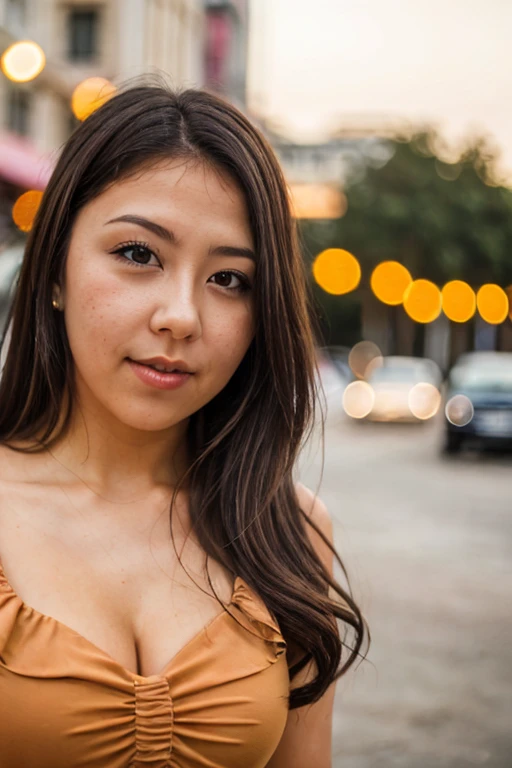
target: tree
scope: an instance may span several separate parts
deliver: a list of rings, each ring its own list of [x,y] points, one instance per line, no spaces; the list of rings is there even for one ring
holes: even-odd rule
[[[345,191],[348,199],[348,210],[343,218],[328,222],[302,221],[301,229],[306,261],[310,263],[318,252],[328,247],[346,248],[359,259],[363,271],[362,286],[368,285],[372,270],[381,261],[391,259],[401,262],[408,268],[414,279],[427,278],[441,285],[451,279],[465,280],[475,288],[486,282],[496,282],[504,287],[512,283],[512,191],[499,183],[496,170],[497,154],[486,138],[476,138],[463,150],[457,162],[450,165],[440,158],[441,139],[433,130],[417,134],[408,140],[385,141],[390,159],[378,168],[368,163],[362,178],[348,180]],[[343,305],[344,298],[335,300],[316,287],[315,294],[330,325],[337,326],[347,318]],[[350,312],[353,318],[356,293],[352,298]]]

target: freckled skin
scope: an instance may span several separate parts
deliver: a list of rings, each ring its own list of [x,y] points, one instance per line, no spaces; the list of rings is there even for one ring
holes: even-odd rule
[[[254,282],[255,263],[244,256],[209,255],[208,250],[224,244],[255,249],[243,194],[228,176],[199,164],[167,161],[113,185],[80,211],[72,231],[63,288],[65,324],[74,361],[78,397],[81,407],[115,426],[116,422],[136,431],[171,431],[223,389],[244,357],[254,335],[252,292],[231,291],[211,276],[233,269]],[[141,359],[158,355],[184,360],[195,373],[182,387],[172,391],[156,390],[140,382],[124,359]],[[133,241],[141,242],[154,254],[146,266],[136,267],[117,259],[113,251]],[[136,223],[106,223],[127,213],[142,216],[173,231],[177,241],[171,244]]]

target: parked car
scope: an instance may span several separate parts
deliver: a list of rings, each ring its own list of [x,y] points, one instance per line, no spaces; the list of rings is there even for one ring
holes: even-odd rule
[[[345,386],[356,379],[356,377],[351,369],[349,362],[349,357],[351,348],[347,346],[331,346],[325,350],[333,364],[344,381]]]
[[[320,388],[319,392],[321,408],[318,415],[322,412],[332,420],[337,418],[343,414],[343,407],[342,403],[343,393],[351,374],[350,370],[339,366],[331,354],[331,350],[327,348],[317,349],[317,363]]]
[[[373,404],[366,416],[366,420],[385,422],[403,421],[414,422],[426,421],[437,413],[441,401],[440,388],[442,377],[440,369],[434,361],[426,358],[399,356],[388,356],[381,359],[381,363],[372,368],[366,378],[367,385],[371,387]]]
[[[463,354],[450,371],[447,385],[445,411],[445,451],[452,453],[459,451],[466,443],[477,443],[483,446],[512,444],[512,353],[506,352],[483,351]]]

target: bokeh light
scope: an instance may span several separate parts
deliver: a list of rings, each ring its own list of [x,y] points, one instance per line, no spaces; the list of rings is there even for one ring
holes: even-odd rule
[[[382,365],[383,361],[383,357],[380,348],[374,342],[368,341],[360,341],[350,351],[348,357],[348,362],[352,371],[358,378],[363,379],[369,374],[370,370],[378,365]]]
[[[375,395],[373,389],[367,382],[361,381],[356,381],[349,384],[345,389],[343,395],[343,407],[346,413],[351,417],[357,419],[361,419],[367,416],[372,410],[375,400]]]
[[[36,78],[45,67],[46,59],[45,55],[41,47],[37,43],[30,41],[21,41],[13,44],[6,49],[2,55],[0,62],[2,70],[8,79],[15,82],[27,82]]]
[[[37,212],[44,192],[37,190],[31,190],[22,194],[16,201],[13,207],[12,212],[13,221],[21,231],[26,232],[31,230]]]
[[[476,309],[476,295],[472,288],[465,282],[458,280],[454,280],[445,284],[442,290],[442,307],[445,314],[449,319],[455,322],[462,323],[466,322],[474,316]]]
[[[506,319],[509,312],[509,300],[505,291],[499,286],[495,284],[484,284],[478,291],[476,297],[476,301],[479,313],[484,320],[491,324],[497,324],[501,323]]]
[[[406,290],[404,297],[404,308],[407,313],[415,322],[422,323],[426,323],[433,322],[440,315],[442,306],[442,299],[441,292],[435,284],[427,280],[420,279],[412,282]]]
[[[456,426],[464,426],[472,420],[474,413],[474,408],[470,399],[466,395],[458,394],[449,399],[445,407],[445,414],[448,421]]]
[[[385,304],[396,306],[402,303],[405,291],[412,282],[412,278],[408,270],[401,263],[394,261],[386,261],[379,264],[373,271],[370,280],[371,289],[377,298]]]
[[[436,415],[439,410],[441,403],[441,395],[439,391],[435,386],[428,382],[421,382],[413,386],[408,395],[408,404],[412,414],[417,418],[421,420],[427,420]]]
[[[79,120],[83,121],[116,93],[116,87],[106,79],[101,77],[91,77],[81,82],[75,89],[72,95],[71,103],[71,107],[74,114]]]
[[[289,189],[293,216],[298,219],[338,219],[345,215],[348,205],[346,196],[337,186],[326,184],[294,183],[289,185]]]
[[[509,304],[509,319],[512,320],[512,284],[505,289],[508,298]]]
[[[314,278],[320,287],[329,294],[340,295],[348,293],[354,290],[358,287],[361,277],[361,269],[359,263],[355,257],[346,250],[334,248],[330,248],[320,253],[316,258],[313,264],[313,272]]]
[[[436,173],[444,180],[449,181],[455,181],[460,175],[462,171],[462,164],[457,162],[446,162],[436,157],[435,164]]]

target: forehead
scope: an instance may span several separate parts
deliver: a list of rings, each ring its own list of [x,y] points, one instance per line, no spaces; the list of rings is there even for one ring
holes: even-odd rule
[[[112,184],[98,196],[88,203],[82,211],[88,220],[97,221],[97,216],[104,220],[127,212],[155,218],[181,228],[209,226],[237,232],[246,238],[252,240],[245,196],[236,181],[225,171],[206,162],[186,159],[165,159],[148,166],[144,166]]]

